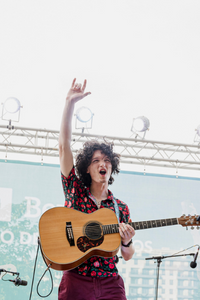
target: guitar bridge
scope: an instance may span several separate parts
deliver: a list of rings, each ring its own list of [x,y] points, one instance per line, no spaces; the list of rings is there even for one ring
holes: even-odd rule
[[[75,246],[74,238],[73,233],[71,222],[66,222],[66,234],[68,241],[70,245],[71,246]]]

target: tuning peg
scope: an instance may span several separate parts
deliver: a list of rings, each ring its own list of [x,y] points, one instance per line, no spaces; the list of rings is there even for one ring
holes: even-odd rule
[[[199,230],[199,226],[195,227],[198,229],[196,230]]]
[[[191,229],[192,230],[195,228],[192,226]]]
[[[188,227],[186,225],[186,230],[188,230]]]

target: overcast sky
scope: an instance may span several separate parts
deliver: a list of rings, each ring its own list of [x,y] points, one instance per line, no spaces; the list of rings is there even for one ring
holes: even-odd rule
[[[150,129],[146,136],[147,139],[169,142],[169,141],[193,144],[196,129],[200,122],[200,1],[186,0],[120,0],[83,0],[0,0],[0,98],[2,103],[7,97],[17,97],[23,106],[18,126],[34,128],[43,128],[59,130],[62,111],[66,95],[74,77],[81,83],[85,78],[89,81],[86,90],[92,94],[77,104],[77,108],[81,106],[88,106],[94,114],[93,128],[89,133],[126,137],[131,137],[130,129],[133,118],[144,115],[150,119]],[[6,125],[5,121],[0,120],[0,124]]]

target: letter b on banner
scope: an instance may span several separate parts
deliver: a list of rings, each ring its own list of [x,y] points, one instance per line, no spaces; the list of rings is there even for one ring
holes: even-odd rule
[[[36,218],[40,216],[41,212],[40,206],[41,202],[40,199],[39,199],[35,197],[25,197],[25,198],[27,201],[27,210],[25,216],[26,217],[32,218]]]

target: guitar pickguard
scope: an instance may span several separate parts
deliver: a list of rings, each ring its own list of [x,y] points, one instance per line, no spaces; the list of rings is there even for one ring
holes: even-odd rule
[[[85,252],[90,249],[98,246],[102,244],[104,240],[104,236],[102,236],[97,240],[91,240],[85,236],[82,236],[78,238],[77,242],[77,246],[80,251]]]

